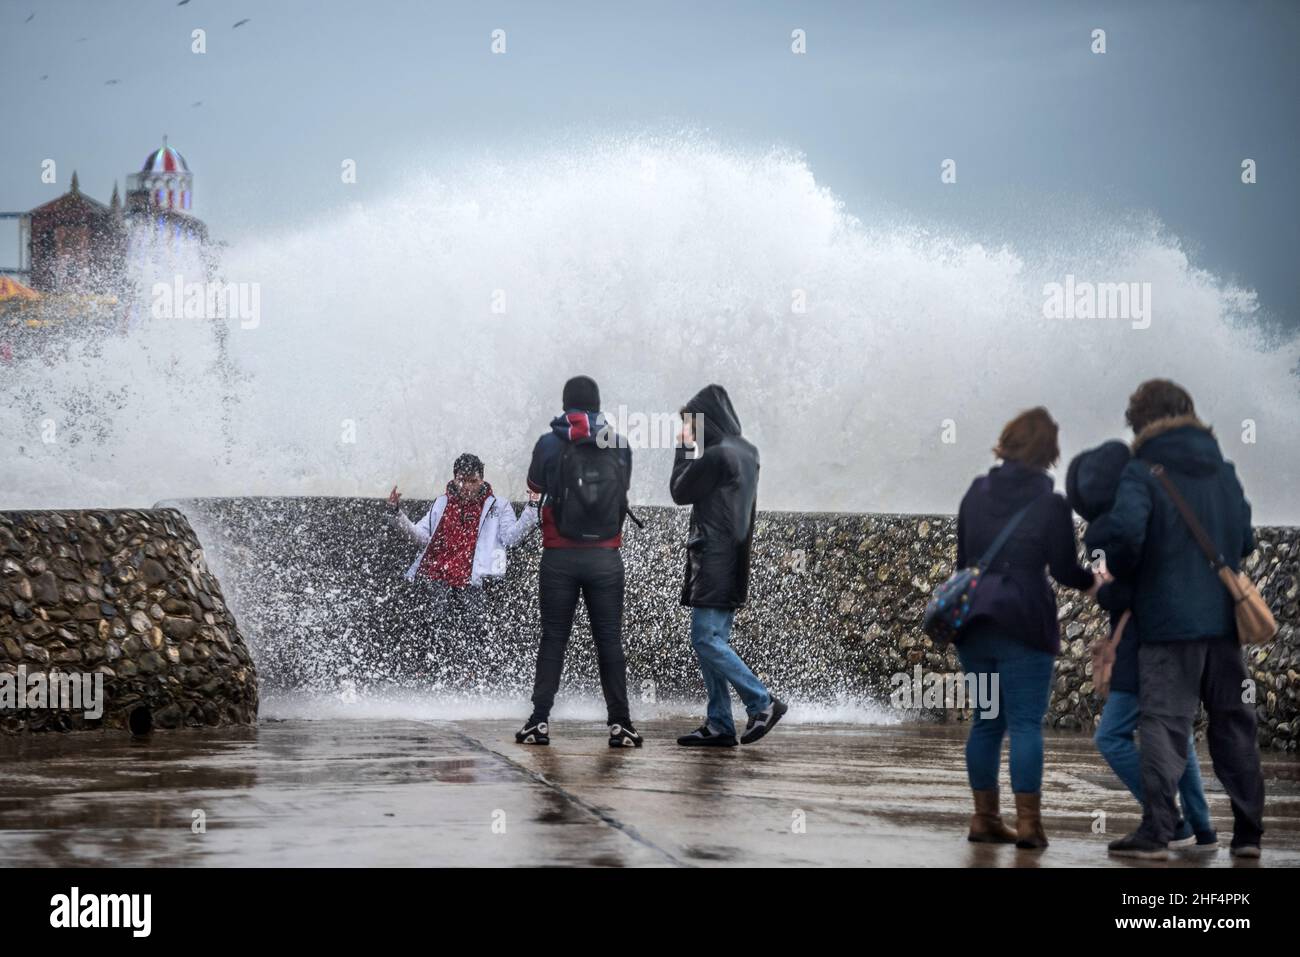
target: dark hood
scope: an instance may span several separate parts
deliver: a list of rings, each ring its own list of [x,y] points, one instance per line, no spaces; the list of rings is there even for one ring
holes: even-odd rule
[[[1111,508],[1117,492],[1121,474],[1131,459],[1131,454],[1127,445],[1114,439],[1098,447],[1079,454],[1071,461],[1067,471],[1066,484],[1066,494],[1072,509],[1088,522],[1094,521],[1097,517]]]
[[[1218,443],[1210,428],[1194,416],[1189,415],[1161,419],[1149,424],[1136,437],[1133,445],[1135,454],[1145,462],[1160,464],[1176,472],[1191,476],[1204,476],[1216,473],[1224,462]]]
[[[740,422],[725,388],[712,383],[701,390],[683,406],[687,412],[704,416],[701,444],[707,447],[711,441],[710,436],[725,435],[738,436],[742,434]]]
[[[984,476],[977,480],[992,499],[1008,511],[1015,510],[1052,491],[1054,486],[1051,477],[1043,470],[1030,467],[1015,461],[1008,461],[993,468]]]
[[[552,431],[566,442],[576,442],[584,440],[593,440],[602,431],[608,428],[603,413],[571,410],[553,419],[550,424]]]

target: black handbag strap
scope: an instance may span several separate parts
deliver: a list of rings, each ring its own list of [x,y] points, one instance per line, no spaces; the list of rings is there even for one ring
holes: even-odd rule
[[[988,568],[1020,522],[1037,500],[1035,500],[1024,506],[1010,519],[979,560],[978,565],[981,571]]]
[[[1216,570],[1227,565],[1224,558],[1218,551],[1186,501],[1160,464],[1152,464],[1149,471],[1160,483],[1180,514],[1195,540],[1209,562]]]

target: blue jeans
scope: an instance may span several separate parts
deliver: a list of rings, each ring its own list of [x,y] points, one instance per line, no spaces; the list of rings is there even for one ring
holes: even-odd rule
[[[997,675],[999,706],[996,718],[986,718],[976,709],[966,748],[966,757],[969,783],[973,790],[991,790],[998,787],[1001,748],[1004,735],[1010,734],[1010,775],[1014,793],[1038,793],[1041,789],[1043,766],[1043,744],[1042,723],[1049,701],[1055,656],[1049,652],[1034,649],[1014,639],[997,636],[974,635],[962,640],[957,647],[963,669],[968,673]]]
[[[697,655],[708,698],[707,722],[713,732],[735,736],[736,731],[731,711],[729,685],[734,686],[749,715],[760,714],[771,704],[771,695],[759,679],[730,646],[730,638],[735,616],[734,610],[710,608],[693,608],[691,623],[691,643]]]
[[[1105,704],[1095,736],[1096,747],[1111,768],[1141,805],[1143,799],[1140,753],[1135,744],[1135,734],[1140,718],[1139,696],[1135,693],[1112,690]],[[1187,764],[1177,785],[1184,817],[1193,832],[1207,832],[1213,830],[1208,804],[1204,792],[1193,737],[1189,742]]]

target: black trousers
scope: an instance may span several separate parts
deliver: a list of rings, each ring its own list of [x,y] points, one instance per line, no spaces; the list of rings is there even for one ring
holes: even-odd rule
[[[624,593],[624,567],[620,551],[614,548],[548,548],[543,551],[539,575],[539,598],[542,630],[533,697],[533,720],[548,719],[559,685],[566,651],[580,594],[585,602],[598,658],[600,679],[610,724],[630,724],[626,684],[626,664],[622,641]]]
[[[1140,748],[1144,799],[1140,835],[1163,844],[1171,840],[1177,821],[1176,799],[1178,781],[1186,767],[1188,742],[1198,703],[1204,702],[1208,717],[1207,741],[1215,773],[1230,798],[1234,821],[1233,845],[1258,844],[1263,832],[1264,786],[1257,740],[1254,704],[1245,701],[1248,676],[1239,644],[1231,637],[1190,641],[1142,642],[1139,647]]]

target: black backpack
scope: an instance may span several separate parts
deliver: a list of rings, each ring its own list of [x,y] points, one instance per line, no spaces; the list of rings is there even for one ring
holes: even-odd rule
[[[558,532],[567,539],[588,542],[610,539],[620,534],[625,516],[629,512],[627,496],[628,475],[622,450],[615,446],[602,447],[593,437],[570,443],[559,460],[559,493],[551,498],[551,505]]]

